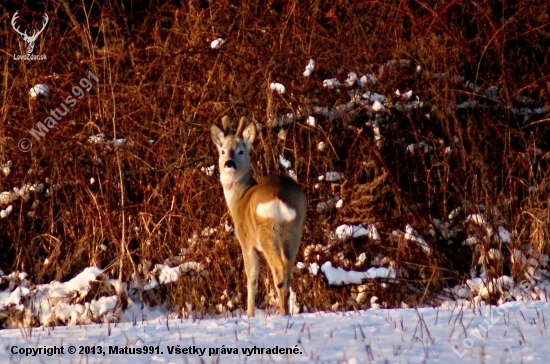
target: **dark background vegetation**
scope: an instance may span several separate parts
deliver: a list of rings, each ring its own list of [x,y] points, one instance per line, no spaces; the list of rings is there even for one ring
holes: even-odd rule
[[[384,264],[401,268],[400,281],[385,288],[373,281],[366,288],[388,305],[431,303],[442,289],[464,281],[488,243],[473,248],[460,243],[477,229],[464,219],[453,226],[454,236],[446,239],[430,235],[434,218],[445,220],[451,211],[461,206],[463,216],[482,212],[494,226],[503,225],[512,232],[512,245],[496,244],[507,258],[513,248],[525,249],[526,244],[540,253],[548,253],[549,125],[546,113],[527,118],[512,111],[525,106],[516,97],[528,96],[538,108],[547,106],[550,89],[550,4],[543,1],[242,1],[99,1],[15,1],[0,8],[0,163],[13,162],[10,175],[0,174],[0,191],[42,182],[52,193],[30,193],[30,198],[16,200],[11,216],[0,220],[0,268],[5,273],[25,270],[34,284],[70,279],[86,267],[98,264],[108,276],[128,282],[137,277],[144,281],[151,267],[188,249],[182,261],[202,262],[207,273],[185,275],[176,283],[146,293],[144,299],[180,310],[189,301],[199,312],[213,312],[224,291],[245,297],[246,283],[239,245],[223,226],[230,221],[217,174],[208,177],[200,168],[216,163],[217,155],[207,130],[226,113],[236,119],[242,115],[267,126],[255,146],[256,173],[279,172],[278,154],[290,159],[309,200],[308,219],[298,261],[322,263],[329,260],[347,269],[366,270],[377,255],[388,257]],[[377,146],[371,126],[372,113],[359,105],[344,115],[332,118],[314,114],[314,106],[333,107],[350,101],[346,87],[329,91],[321,85],[325,78],[345,79],[349,71],[375,74],[379,80],[365,89],[397,98],[394,91],[412,89],[424,105],[408,113],[388,108],[380,122],[383,138]],[[321,276],[294,270],[292,286],[304,310],[368,307],[352,298],[357,287],[329,287]],[[18,151],[17,141],[61,103],[90,69],[100,80],[52,130],[26,154]],[[34,54],[47,54],[47,61],[15,61],[12,54],[24,54],[24,44],[10,26],[11,17],[18,9],[23,26],[39,27],[46,11],[51,21],[36,42]],[[363,238],[333,243],[326,234],[342,223],[375,224],[383,239],[379,242]],[[498,102],[460,82],[429,76],[442,73],[461,76],[485,89],[494,85],[500,90]],[[522,266],[507,259],[488,265],[489,274],[522,277]],[[406,224],[411,224],[433,249],[431,256],[402,237]],[[88,142],[89,136],[99,134],[133,141],[119,148]],[[279,127],[270,127],[272,118],[290,113],[301,116],[285,127],[287,138],[278,138]],[[339,194],[344,200],[343,208],[317,214],[316,205]],[[28,91],[36,82],[50,85],[50,99],[30,99]],[[343,172],[346,180],[337,183],[319,182],[317,177],[331,170]],[[368,259],[360,266],[346,266],[333,258],[339,253],[354,262],[363,251]],[[305,257],[302,249],[311,244],[330,246],[330,251]],[[379,72],[379,67],[390,60],[410,59],[409,65]],[[407,153],[407,145],[424,141],[434,150]],[[274,94],[267,86],[275,81],[286,85],[286,94]],[[310,57],[317,65],[309,79],[301,74]],[[472,99],[485,107],[457,109],[456,105]],[[211,49],[210,42],[220,36],[228,41],[220,49]],[[308,114],[317,117],[317,128],[304,123]],[[264,308],[269,287],[265,285],[258,304]],[[201,236],[206,227],[217,228],[211,236]],[[328,146],[323,152],[316,150],[321,140]],[[235,300],[242,309],[244,300]]]

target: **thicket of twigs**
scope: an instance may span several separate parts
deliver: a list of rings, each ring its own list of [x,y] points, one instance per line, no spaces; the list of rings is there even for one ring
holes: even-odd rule
[[[331,261],[334,266],[363,271],[375,265],[398,268],[399,281],[384,287],[375,280],[361,287],[391,307],[407,304],[434,303],[436,295],[470,277],[470,269],[483,269],[491,278],[506,274],[523,281],[526,265],[510,257],[519,249],[529,258],[548,253],[550,210],[548,94],[550,90],[550,5],[544,2],[335,1],[306,3],[294,1],[184,2],[154,0],[149,2],[16,2],[1,10],[0,164],[12,163],[9,173],[0,173],[0,192],[40,183],[45,187],[13,200],[12,214],[0,220],[0,268],[5,274],[23,270],[34,284],[69,279],[89,265],[98,265],[111,278],[145,281],[153,265],[172,257],[175,264],[192,260],[204,264],[204,272],[183,275],[178,282],[142,293],[143,299],[156,304],[166,302],[174,311],[190,305],[199,312],[215,312],[225,290],[239,308],[245,307],[246,282],[240,248],[224,225],[231,224],[218,178],[200,169],[215,164],[218,157],[207,130],[226,113],[235,119],[243,115],[264,126],[252,156],[256,173],[286,172],[279,164],[279,154],[289,160],[309,199],[308,217],[298,261],[307,263]],[[357,286],[328,286],[322,276],[294,269],[292,287],[303,310],[369,308],[368,301],[356,300]],[[91,70],[99,80],[39,142],[28,133],[62,102]],[[15,61],[12,54],[23,54],[25,45],[9,24],[16,10],[24,27],[39,27],[46,11],[50,22],[36,42],[34,53],[48,55],[45,61]],[[377,227],[381,241],[364,237],[342,241],[331,239],[329,233],[343,223]],[[265,308],[272,287],[264,264],[258,305]],[[354,103],[367,91],[387,96],[382,110],[374,110],[368,100]],[[405,237],[408,223],[429,244],[431,254]],[[361,87],[344,85],[349,72],[377,78]],[[30,98],[29,89],[40,82],[50,87],[49,99]],[[395,91],[411,91],[422,102],[409,109]],[[342,207],[318,212],[318,203],[340,196]],[[345,179],[333,183],[317,179],[329,171],[342,172]],[[26,154],[17,149],[20,138],[30,138],[34,146]],[[497,233],[499,225],[511,233],[511,243],[503,242]],[[323,86],[323,80],[335,78],[343,84],[335,90]],[[286,93],[278,94],[268,87],[273,81],[285,85]],[[310,77],[302,75],[310,58],[316,66]],[[483,259],[492,248],[500,251],[499,259]],[[220,37],[226,42],[215,50],[210,43]],[[328,249],[313,249],[305,256],[305,247],[320,244]],[[104,133],[104,142],[91,142],[89,137]],[[478,237],[478,244],[462,244],[468,237]],[[316,125],[307,124],[308,115],[316,118]],[[471,217],[483,215],[485,226]]]

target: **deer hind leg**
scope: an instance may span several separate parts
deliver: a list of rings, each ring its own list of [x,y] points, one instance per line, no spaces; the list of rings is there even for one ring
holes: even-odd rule
[[[244,260],[245,271],[247,278],[247,313],[248,317],[254,317],[255,313],[255,300],[257,289],[258,282],[259,264],[259,259],[256,250],[252,247],[246,250],[242,247],[243,254]]]
[[[290,282],[290,275],[291,269],[290,262],[282,251],[276,251],[275,249],[268,253],[264,251],[264,254],[269,265],[272,273],[274,283],[278,297],[278,303],[279,313],[283,315],[289,315],[288,303]]]

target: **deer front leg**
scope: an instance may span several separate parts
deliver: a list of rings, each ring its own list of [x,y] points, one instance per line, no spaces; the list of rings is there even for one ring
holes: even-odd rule
[[[256,250],[252,247],[245,249],[245,247],[241,245],[243,254],[245,270],[247,278],[247,313],[248,317],[254,317],[255,313],[255,299],[257,290],[259,269],[259,259]]]

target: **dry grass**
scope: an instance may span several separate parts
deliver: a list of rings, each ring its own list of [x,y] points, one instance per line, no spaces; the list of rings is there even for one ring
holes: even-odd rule
[[[229,219],[218,178],[204,174],[200,168],[214,164],[216,156],[207,132],[210,124],[225,115],[244,116],[270,126],[274,117],[292,113],[300,116],[288,126],[264,129],[253,155],[256,173],[278,172],[278,154],[290,159],[310,202],[303,244],[332,244],[326,233],[341,223],[376,223],[383,241],[360,239],[333,244],[329,253],[314,257],[298,256],[298,261],[331,261],[340,251],[353,262],[360,253],[366,253],[366,263],[353,269],[366,269],[377,255],[387,256],[407,273],[395,288],[387,291],[375,282],[368,289],[391,307],[403,302],[430,302],[435,293],[462,280],[477,263],[479,251],[460,244],[475,228],[463,221],[455,226],[456,235],[445,240],[429,234],[434,218],[444,219],[453,209],[464,206],[464,215],[478,212],[478,205],[486,205],[485,218],[495,225],[502,224],[513,233],[513,246],[502,246],[503,254],[529,243],[538,253],[548,253],[548,178],[549,126],[544,114],[525,120],[511,110],[523,106],[515,97],[529,96],[537,106],[547,106],[550,88],[549,49],[550,44],[549,5],[537,1],[512,5],[490,2],[338,2],[305,4],[289,1],[235,3],[194,1],[183,4],[167,1],[107,3],[100,6],[97,2],[67,3],[66,7],[43,1],[29,9],[17,3],[2,9],[0,99],[0,163],[14,162],[10,175],[0,175],[0,191],[9,191],[26,183],[45,183],[52,195],[31,193],[30,198],[16,200],[11,216],[0,220],[0,268],[5,272],[26,271],[33,283],[68,279],[89,265],[99,265],[109,275],[129,282],[133,274],[144,279],[150,266],[189,249],[185,259],[204,263],[208,274],[186,276],[168,288],[148,293],[145,298],[156,304],[167,300],[173,308],[183,308],[188,301],[200,312],[213,312],[224,291],[244,298],[246,286],[239,246],[222,226]],[[316,116],[319,127],[310,127],[304,120],[318,107],[333,107],[350,101],[345,86],[338,92],[321,87],[324,79],[335,77],[343,81],[349,71],[377,74],[378,81],[366,89],[393,97],[395,90],[411,89],[425,103],[410,113],[389,109],[379,117],[359,106],[339,117]],[[321,277],[295,270],[292,285],[302,306],[310,310],[363,307],[352,299],[354,287],[328,287]],[[19,151],[16,142],[63,101],[90,69],[100,80],[52,130],[26,154]],[[34,19],[37,25],[46,9],[51,22],[37,41],[34,54],[47,54],[47,61],[14,61],[11,54],[23,52],[24,44],[9,25],[12,14],[21,8],[22,19]],[[495,84],[500,90],[500,104],[464,83],[433,77],[433,73],[462,76],[485,89]],[[429,257],[399,234],[409,222],[435,251]],[[99,134],[133,141],[120,148],[88,142],[88,136]],[[319,214],[315,205],[338,194],[345,200],[344,208]],[[37,101],[28,97],[28,91],[36,82],[50,85],[50,99]],[[491,268],[491,273],[521,276],[521,268],[504,261]],[[317,177],[330,170],[344,172],[344,183],[319,183]],[[430,152],[407,152],[407,145],[423,141],[434,149]],[[400,58],[410,60],[410,64],[380,71],[379,66]],[[383,138],[378,144],[367,122],[379,121]],[[310,57],[316,61],[315,73],[307,79],[301,75]],[[456,104],[472,99],[487,106],[456,110]],[[274,94],[267,86],[274,81],[285,84],[286,94]],[[220,36],[228,41],[221,48],[212,50],[209,43]],[[213,235],[191,243],[207,227],[217,228]],[[320,140],[328,145],[322,153],[316,149]],[[277,136],[280,128],[287,132],[284,141]],[[452,153],[445,153],[445,146],[452,146]]]

